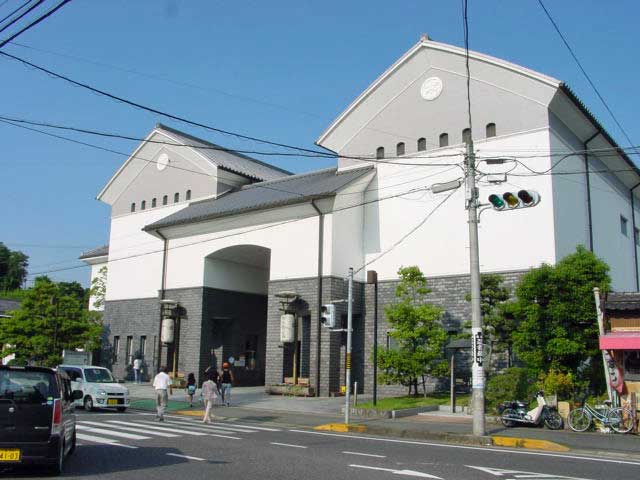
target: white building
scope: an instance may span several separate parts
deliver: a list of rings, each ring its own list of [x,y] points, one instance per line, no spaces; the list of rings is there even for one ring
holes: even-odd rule
[[[343,385],[344,335],[319,327],[319,306],[346,295],[344,280],[350,266],[356,269],[354,352],[355,379],[368,390],[371,382],[372,288],[364,284],[366,270],[376,269],[380,283],[381,305],[391,301],[399,266],[418,265],[430,279],[433,300],[447,308],[446,323],[456,329],[468,315],[468,238],[463,189],[433,195],[428,186],[461,178],[465,130],[468,125],[464,50],[423,38],[367,88],[319,137],[317,144],[341,155],[336,168],[294,175],[159,124],[99,193],[98,199],[112,206],[108,256],[82,255],[95,273],[108,259],[108,281],[105,313],[107,349],[112,348],[115,372],[124,376],[130,357],[141,348],[151,370],[173,358],[173,350],[159,345],[159,297],[178,300],[183,309],[178,338],[178,370],[202,375],[207,365],[235,356],[237,377],[248,384],[279,383],[292,372],[293,346],[280,344],[279,291],[296,291],[299,296],[300,341],[297,370],[323,396]],[[480,194],[484,202],[489,194],[526,188],[538,191],[543,201],[534,208],[505,212],[485,211],[480,224],[480,262],[482,272],[500,272],[512,284],[521,273],[544,262],[554,263],[582,244],[610,264],[614,290],[638,290],[636,215],[640,172],[565,83],[550,77],[487,55],[470,52],[473,139],[481,173]],[[506,183],[495,185],[487,181],[507,172]],[[379,327],[379,343],[384,346],[386,330],[383,320]],[[483,158],[507,158],[506,164],[488,164]]]

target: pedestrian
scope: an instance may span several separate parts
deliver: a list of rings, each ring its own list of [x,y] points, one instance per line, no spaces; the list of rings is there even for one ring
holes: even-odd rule
[[[229,363],[225,362],[223,364],[223,369],[221,377],[222,389],[222,401],[227,405],[225,406],[230,406],[231,392],[232,385],[234,381],[234,377],[233,373],[230,369]]]
[[[134,379],[136,384],[140,384],[142,382],[141,377],[142,361],[139,357],[137,355],[133,362]]]
[[[201,393],[205,406],[205,411],[203,421],[203,423],[212,423],[211,415],[211,411],[213,407],[215,401],[218,396],[215,382],[212,379],[213,375],[209,375],[205,381],[202,386]]]
[[[195,393],[197,389],[196,379],[195,378],[194,373],[189,373],[188,376],[187,380],[186,389],[187,395],[189,399],[190,407],[193,407],[193,398]]]
[[[156,417],[158,421],[163,422],[164,420],[164,415],[168,402],[168,394],[173,394],[172,387],[172,379],[166,372],[168,367],[162,366],[159,372],[155,377],[153,382],[153,386],[156,392],[156,401],[157,415]]]

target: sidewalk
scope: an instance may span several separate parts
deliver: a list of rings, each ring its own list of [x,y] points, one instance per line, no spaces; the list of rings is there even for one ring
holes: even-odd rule
[[[490,435],[518,439],[531,439],[558,444],[574,453],[629,457],[634,454],[636,460],[640,460],[640,436],[634,435],[606,434],[591,432],[576,433],[569,430],[552,431],[546,428],[526,427],[506,428],[489,417],[486,428],[488,436],[480,439],[471,435],[473,419],[469,415],[438,412],[429,413],[397,419],[381,419],[352,417],[351,422],[364,427],[366,434],[475,445],[485,445],[491,442]],[[265,423],[296,428],[313,428],[328,424],[340,424],[345,420],[340,410],[344,403],[344,398],[307,398],[270,396],[265,393],[263,387],[238,387],[233,390],[231,407],[215,406],[214,413],[217,417],[229,420]],[[143,385],[127,384],[132,398],[132,409],[155,410],[154,392],[149,384]],[[203,414],[198,392],[193,408],[189,408],[184,390],[175,391],[169,402],[169,412],[198,416]]]

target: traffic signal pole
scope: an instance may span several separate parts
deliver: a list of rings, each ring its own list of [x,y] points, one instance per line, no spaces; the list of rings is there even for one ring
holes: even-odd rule
[[[485,436],[485,417],[484,394],[485,381],[482,363],[483,353],[483,341],[481,308],[478,228],[478,189],[476,184],[475,161],[473,142],[470,138],[466,146],[465,165],[466,193],[466,205],[468,212],[470,266],[472,329],[472,397],[473,423],[473,435],[480,436]]]
[[[346,357],[346,381],[345,404],[345,424],[349,424],[350,420],[350,402],[351,380],[351,362],[352,340],[352,315],[353,293],[353,277],[354,273],[353,268],[349,268],[348,291],[347,334]]]

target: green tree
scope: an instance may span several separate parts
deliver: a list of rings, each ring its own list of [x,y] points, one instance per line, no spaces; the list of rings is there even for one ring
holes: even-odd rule
[[[106,292],[107,276],[107,266],[105,265],[98,270],[98,275],[92,279],[91,284],[89,291],[90,298],[93,298],[93,307],[98,310],[101,310],[104,306]]]
[[[510,308],[518,323],[517,330],[513,333],[514,349],[519,359],[535,374],[552,369],[577,374],[585,364],[597,362],[599,357],[597,320],[593,292],[593,288],[597,286],[603,291],[610,290],[609,266],[583,247],[578,245],[576,252],[564,258],[554,266],[545,264],[526,273],[519,282],[515,292],[516,298]]]
[[[22,252],[18,251],[13,251],[0,242],[0,291],[7,291],[19,289],[23,284],[27,276],[28,256]]]
[[[425,380],[428,375],[444,375],[447,371],[447,365],[442,352],[448,335],[440,322],[443,315],[443,308],[425,303],[426,296],[430,291],[427,287],[426,278],[417,266],[399,268],[400,282],[396,288],[396,302],[386,307],[385,312],[390,331],[389,335],[398,347],[378,352],[378,365],[381,371],[380,378],[381,382],[389,384],[401,384],[409,388],[409,395],[413,387],[416,396],[418,393],[418,381],[421,380],[425,397],[426,395]]]
[[[82,287],[80,283],[76,281],[70,282],[58,282],[58,287],[60,291],[60,296],[71,296],[75,298],[84,306],[88,306],[89,290]]]
[[[34,286],[26,292],[20,308],[12,313],[11,317],[3,320],[3,327],[0,331],[0,344],[9,346],[4,348],[3,355],[13,354],[17,355],[14,363],[23,364],[27,362],[48,366],[54,366],[60,363],[63,349],[85,348],[91,350],[98,347],[102,328],[99,317],[86,309],[75,295],[64,294],[59,285],[46,278],[37,278]]]

